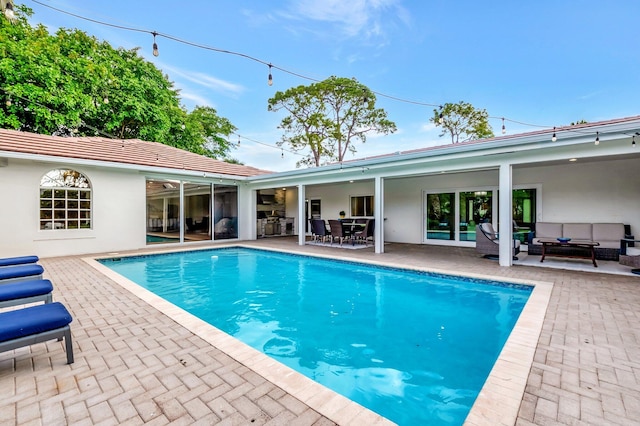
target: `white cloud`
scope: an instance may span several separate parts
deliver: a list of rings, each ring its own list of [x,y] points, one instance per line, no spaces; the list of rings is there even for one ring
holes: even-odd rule
[[[241,85],[226,81],[204,73],[191,71],[164,64],[157,64],[157,66],[173,76],[178,76],[185,80],[195,84],[212,90],[217,92],[235,96],[245,92],[245,87]]]
[[[326,23],[331,23],[338,27],[341,32],[340,36],[346,36],[350,37],[361,36],[368,38],[377,38],[385,36],[385,25],[394,14],[404,25],[410,25],[410,17],[407,11],[400,5],[398,0],[354,0],[350,1],[338,0],[294,0],[290,2],[291,8],[280,15],[285,18],[299,20],[311,20]]]
[[[181,90],[180,95],[181,99],[191,101],[194,105],[201,106],[208,106],[216,109],[216,105],[208,99],[197,94],[195,94],[185,90]]]

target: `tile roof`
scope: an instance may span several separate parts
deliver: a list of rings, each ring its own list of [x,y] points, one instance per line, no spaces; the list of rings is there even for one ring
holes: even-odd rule
[[[169,169],[184,170],[245,177],[266,174],[271,172],[248,166],[227,163],[223,161],[213,159],[155,142],[149,142],[136,139],[112,139],[100,137],[59,137],[4,129],[0,129],[0,156],[5,152],[9,152],[66,158],[80,159]]]

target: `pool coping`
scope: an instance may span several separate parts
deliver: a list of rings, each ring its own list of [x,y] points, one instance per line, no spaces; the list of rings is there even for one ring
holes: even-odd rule
[[[393,422],[303,375],[229,335],[113,271],[97,261],[104,258],[139,256],[143,253],[112,253],[100,256],[82,257],[83,261],[174,321],[279,387],[322,415],[339,424],[385,425]],[[501,282],[530,285],[534,287],[529,298],[465,421],[464,425],[514,425],[516,421],[553,287],[553,282],[497,278],[479,274],[459,273],[433,268],[409,267],[386,262],[356,259],[349,261],[378,266],[457,276]],[[294,250],[259,248],[235,242],[204,248],[180,248],[168,251],[164,249],[145,251],[143,256],[170,252],[204,250],[217,248],[240,247],[345,261],[344,257],[298,252]]]

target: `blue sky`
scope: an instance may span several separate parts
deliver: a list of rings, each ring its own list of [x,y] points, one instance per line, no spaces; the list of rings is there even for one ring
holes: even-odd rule
[[[331,0],[233,1],[193,0],[188,2],[133,0],[37,0],[42,3],[86,18],[168,35],[193,43],[247,55],[306,77],[322,80],[332,75],[355,78],[376,92],[410,102],[405,102],[378,95],[377,103],[397,125],[399,131],[389,136],[370,135],[365,145],[356,145],[355,158],[449,143],[428,120],[434,107],[413,103],[437,104],[464,101],[489,112],[494,133],[501,135],[501,117],[505,117],[508,135],[585,120],[591,122],[640,114],[637,101],[640,85],[640,50],[638,45],[640,2],[636,0],[591,1],[559,0],[479,2],[475,0]],[[15,1],[35,10],[30,24],[44,23],[53,33],[58,27],[78,28],[116,47],[140,48],[140,54],[160,68],[179,89],[183,103],[190,111],[195,105],[210,105],[237,127],[242,141],[232,156],[249,165],[276,171],[292,170],[300,156],[273,148],[282,134],[277,127],[283,115],[267,111],[267,100],[276,92],[312,81],[273,69],[274,86],[267,86],[268,66],[237,55],[216,52],[157,37],[160,56],[152,56],[152,35],[93,23],[55,11],[32,0]]]

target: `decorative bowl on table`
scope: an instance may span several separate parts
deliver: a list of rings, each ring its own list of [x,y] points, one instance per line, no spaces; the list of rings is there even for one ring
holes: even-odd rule
[[[560,237],[556,239],[561,243],[566,243],[570,241],[571,239],[572,238]]]

